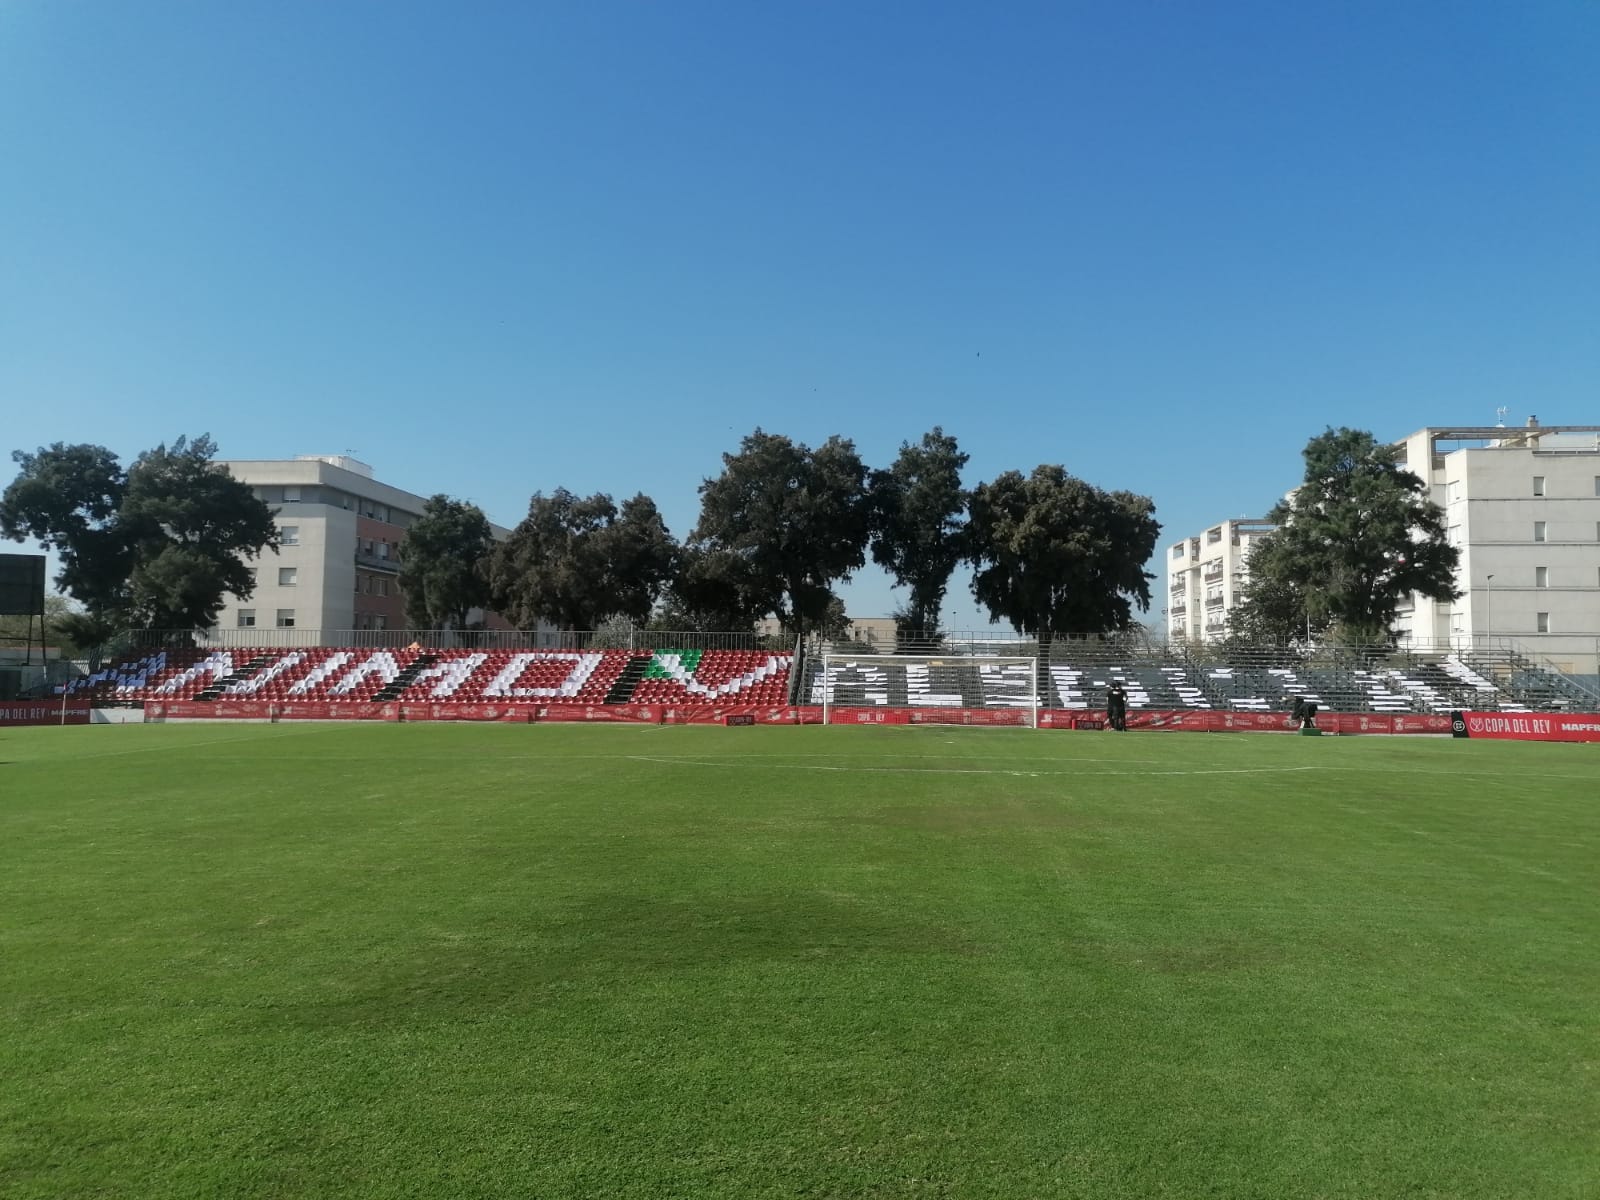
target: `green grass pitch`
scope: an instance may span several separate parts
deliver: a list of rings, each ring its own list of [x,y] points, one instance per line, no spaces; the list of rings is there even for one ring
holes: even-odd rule
[[[1600,1180],[1600,747],[1426,740],[895,729],[299,725],[0,730],[0,1197],[85,1197],[725,1197],[1267,1197],[1596,1197]]]

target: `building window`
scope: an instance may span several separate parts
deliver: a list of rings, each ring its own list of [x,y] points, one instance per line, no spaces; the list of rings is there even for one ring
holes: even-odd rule
[[[1535,588],[1548,588],[1548,568],[1544,566],[1539,566],[1535,568]]]
[[[1171,557],[1174,559],[1181,559],[1185,556],[1186,544],[1180,543],[1172,547]]]
[[[1536,632],[1541,633],[1549,633],[1550,629],[1549,612],[1538,612],[1536,615]]]
[[[377,555],[380,560],[387,560],[389,556],[389,544],[386,540],[378,544],[377,549]]]
[[[388,579],[380,577],[377,580],[377,594],[380,596],[388,596]]]
[[[1212,544],[1220,542],[1222,537],[1222,530],[1220,526],[1207,531],[1207,543]]]
[[[1600,474],[1594,477],[1594,488],[1596,497],[1600,497]]]
[[[1446,503],[1453,503],[1458,501],[1460,497],[1460,481],[1451,480],[1446,483]]]
[[[1461,525],[1453,525],[1448,527],[1447,540],[1449,545],[1458,547],[1461,546]]]
[[[287,504],[301,501],[301,489],[297,486],[286,486],[284,489],[284,500]]]
[[[254,609],[237,609],[236,625],[240,628],[250,628],[255,626],[256,622],[256,615]]]
[[[1541,476],[1534,476],[1532,480],[1532,495],[1535,497],[1543,497],[1545,494],[1545,477]]]
[[[386,618],[382,615],[374,615],[371,619],[370,629],[381,630],[386,628]]]
[[[1543,521],[1535,521],[1533,529],[1533,541],[1541,543],[1546,541],[1547,523]]]
[[[284,525],[279,528],[281,544],[286,546],[299,545],[299,526]]]
[[[291,628],[295,626],[295,609],[278,609],[276,612],[276,627],[281,628]]]
[[[280,567],[278,573],[278,582],[279,586],[297,586],[297,567]]]

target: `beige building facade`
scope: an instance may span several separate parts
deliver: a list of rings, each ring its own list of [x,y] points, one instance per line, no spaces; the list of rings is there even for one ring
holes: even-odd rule
[[[1271,522],[1257,518],[1240,518],[1223,521],[1198,534],[1170,544],[1166,553],[1167,587],[1164,620],[1169,638],[1203,642],[1218,641],[1227,635],[1228,614],[1239,600],[1248,576],[1248,558],[1254,543],[1277,527]]]
[[[273,509],[282,546],[252,562],[257,584],[248,601],[229,596],[215,627],[232,637],[278,645],[309,644],[347,632],[404,629],[408,626],[399,580],[401,539],[423,510],[424,497],[376,480],[371,467],[351,457],[306,455],[287,460],[229,460],[219,463]],[[494,525],[497,538],[509,532]]]
[[[1431,497],[1445,510],[1449,539],[1462,553],[1455,586],[1463,593],[1455,601],[1435,601],[1415,595],[1403,607],[1396,629],[1403,643],[1418,645],[1500,644],[1541,659],[1580,676],[1600,673],[1600,436],[1600,425],[1542,426],[1531,416],[1523,427],[1429,427],[1402,439],[1406,467],[1428,483]]]

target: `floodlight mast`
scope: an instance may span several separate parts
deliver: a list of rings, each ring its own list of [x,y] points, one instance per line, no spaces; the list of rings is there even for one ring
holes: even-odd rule
[[[858,723],[962,724],[1039,727],[1039,662],[1036,656],[937,654],[863,654],[827,650],[822,656],[820,686],[824,724],[833,724],[841,708],[858,714]],[[846,670],[858,675],[851,685],[864,688],[863,682],[882,683],[857,703],[839,700],[840,676]],[[964,692],[932,692],[935,671],[957,685],[966,684]],[[899,674],[896,687],[906,693],[905,705],[890,705],[890,677]],[[974,710],[1016,715],[1016,720],[972,720]],[[893,711],[898,719],[888,722],[866,719],[863,715],[875,711],[885,715]]]

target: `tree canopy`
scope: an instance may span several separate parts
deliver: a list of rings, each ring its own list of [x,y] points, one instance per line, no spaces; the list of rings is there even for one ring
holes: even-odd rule
[[[895,616],[904,629],[933,634],[938,630],[943,600],[950,576],[962,558],[966,496],[960,475],[970,456],[960,451],[956,439],[936,426],[916,445],[903,441],[897,458],[889,468],[872,472],[870,486],[873,512],[872,559],[887,571],[898,585],[909,588],[910,596]]]
[[[850,440],[835,436],[816,449],[759,429],[742,440],[738,454],[723,454],[724,472],[700,486],[701,514],[693,539],[703,552],[736,555],[743,563],[742,574],[751,595],[763,598],[765,611],[775,612],[787,629],[798,631],[823,621],[828,614],[833,582],[848,580],[863,564],[873,521],[865,467]]]
[[[1133,605],[1148,611],[1152,576],[1143,567],[1154,551],[1160,528],[1151,499],[1124,491],[1106,492],[1070,475],[1060,465],[1041,465],[1026,477],[1014,470],[972,490],[965,555],[974,567],[972,592],[996,620],[1007,620],[1016,630],[1047,639],[1063,633],[1100,633],[1128,629],[1134,624]]]
[[[1241,645],[1283,645],[1325,632],[1327,618],[1312,616],[1308,601],[1308,591],[1304,582],[1284,565],[1281,540],[1273,533],[1258,538],[1251,547],[1248,560],[1249,574],[1233,608],[1228,613],[1227,638]]]
[[[0,497],[0,533],[14,540],[33,539],[59,554],[62,565],[55,584],[84,607],[85,627],[199,630],[212,625],[227,593],[248,599],[255,581],[247,560],[278,544],[272,511],[246,486],[212,461],[217,447],[207,435],[146,450],[125,473],[115,455],[102,446],[56,444],[33,453],[14,452],[20,472]]]
[[[610,496],[599,493],[583,499],[562,488],[547,496],[538,492],[531,498],[528,515],[490,557],[489,580],[493,607],[526,628],[545,618],[565,630],[592,630],[608,617],[621,615],[643,623],[672,575],[678,550],[653,501],[642,493],[623,503],[620,513]]]
[[[435,630],[451,625],[465,630],[470,610],[489,604],[488,560],[495,546],[490,523],[478,506],[438,494],[426,499],[421,513],[403,537],[399,550],[402,566],[399,582],[404,595],[407,617],[414,627]]]
[[[771,599],[761,588],[746,560],[733,551],[707,548],[692,541],[681,550],[676,573],[664,593],[661,609],[651,623],[655,628],[666,631],[751,632],[758,621],[772,610]]]
[[[57,442],[32,454],[19,450],[11,453],[19,471],[0,497],[0,534],[16,542],[31,538],[59,556],[60,568],[54,583],[91,613],[114,614],[126,606],[126,587],[132,564],[132,546],[119,517],[128,479],[115,453],[103,446]]]
[[[1368,644],[1388,639],[1401,600],[1415,592],[1439,601],[1459,596],[1454,580],[1460,552],[1448,543],[1443,510],[1428,498],[1425,482],[1399,465],[1400,448],[1378,442],[1370,432],[1346,428],[1330,429],[1310,440],[1304,450],[1304,481],[1288,500],[1278,503],[1268,516],[1281,527],[1269,539],[1269,553],[1251,559],[1251,593],[1287,583],[1303,588],[1305,611],[1315,624],[1328,624],[1343,640]]]

